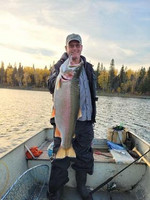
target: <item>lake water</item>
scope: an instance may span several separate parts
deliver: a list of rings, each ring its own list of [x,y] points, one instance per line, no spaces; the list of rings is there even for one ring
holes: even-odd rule
[[[51,96],[49,92],[35,91],[22,90],[4,89],[0,89],[0,157],[9,150],[13,148],[25,140],[43,129],[51,126],[49,122],[51,112],[52,102]],[[150,99],[128,98],[99,96],[99,99],[97,103],[97,114],[95,128],[95,137],[105,138],[107,134],[107,129],[111,127],[116,125],[121,124],[147,141],[150,142]]]

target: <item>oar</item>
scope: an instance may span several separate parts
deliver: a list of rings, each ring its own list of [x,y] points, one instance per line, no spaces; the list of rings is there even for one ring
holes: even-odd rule
[[[147,151],[138,158],[128,165],[113,176],[109,178],[101,184],[94,189],[95,190],[90,191],[91,194],[95,193],[97,191],[108,183],[122,172],[132,165],[144,156],[149,152],[150,152],[150,149]]]
[[[150,163],[146,158],[142,157],[142,159],[150,168]],[[136,148],[135,146],[132,151],[135,151],[140,157],[142,155]]]

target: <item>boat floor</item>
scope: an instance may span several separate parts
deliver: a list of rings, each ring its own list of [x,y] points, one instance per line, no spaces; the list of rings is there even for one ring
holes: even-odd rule
[[[93,200],[136,200],[136,197],[135,196],[130,193],[132,192],[111,192],[103,191],[99,191],[93,194]],[[71,199],[76,200],[81,200],[81,199],[78,193],[75,188],[72,188],[66,187],[65,186],[63,195],[62,200],[69,200]],[[45,187],[39,199],[40,200],[48,200],[47,195],[46,196],[47,192],[47,187]]]
[[[106,191],[99,191],[93,194],[93,200],[137,200],[137,199],[134,194],[129,191],[125,192],[115,191],[110,192]],[[96,147],[92,150],[94,150],[94,161],[100,163],[98,162],[107,163],[115,163],[115,161],[113,158],[112,154],[108,151],[108,147],[105,145],[101,145],[100,147]],[[64,192],[62,200],[71,200],[69,199],[77,200],[81,200],[81,199],[78,193],[75,188],[67,187],[67,185],[64,189]],[[47,150],[47,149],[51,141],[48,141],[43,144],[42,144],[40,148],[43,152],[36,160],[28,160],[28,162],[38,161],[46,163],[44,162],[48,161],[49,163],[50,159],[48,155]],[[43,191],[40,198],[38,199],[43,200],[48,200],[47,195],[47,186],[46,186]],[[140,161],[141,164],[144,162]]]

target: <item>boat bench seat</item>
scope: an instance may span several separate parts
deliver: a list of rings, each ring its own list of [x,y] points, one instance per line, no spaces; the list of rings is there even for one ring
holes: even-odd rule
[[[112,154],[111,153],[108,149],[108,147],[106,143],[106,139],[97,139],[99,140],[95,140],[93,144],[92,143],[94,159],[95,162],[104,163],[116,163],[115,159],[114,159]],[[35,158],[37,159],[31,159],[33,160],[27,159],[28,160],[31,162],[34,160],[35,162],[35,160],[41,162],[45,163],[46,161],[49,162],[50,162],[51,158],[49,157],[47,149],[50,144],[53,141],[46,141],[38,148],[44,152],[38,157]],[[139,165],[139,163],[143,164],[143,161],[139,161],[141,162],[138,162]]]
[[[96,146],[93,146],[94,158],[95,161],[100,162],[115,162],[115,161],[112,156],[110,152],[108,151],[108,147],[101,146],[101,148]],[[44,152],[38,157],[35,158],[37,159],[26,159],[32,161],[32,160],[43,161],[50,161],[50,157],[49,157],[47,149],[49,145],[52,141],[46,141],[48,142],[44,142],[44,146],[43,144],[41,145],[42,147],[41,149],[40,147],[38,148]]]

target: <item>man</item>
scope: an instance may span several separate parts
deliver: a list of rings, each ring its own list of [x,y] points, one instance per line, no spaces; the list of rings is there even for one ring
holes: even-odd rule
[[[65,52],[60,59],[54,66],[54,68],[48,80],[48,88],[53,95],[55,86],[56,79],[59,73],[61,65],[69,58],[71,57],[71,65],[75,66],[76,65],[82,62],[83,64],[83,68],[80,75],[79,79],[80,89],[80,105],[82,116],[77,120],[75,130],[75,138],[72,142],[73,147],[76,153],[76,157],[75,161],[71,167],[75,170],[77,186],[77,189],[80,195],[83,200],[91,200],[93,199],[86,187],[86,183],[87,175],[88,174],[92,175],[94,162],[93,156],[93,152],[91,146],[92,141],[94,136],[93,127],[93,123],[95,123],[96,107],[95,103],[96,99],[95,84],[95,75],[91,64],[86,61],[85,57],[81,55],[82,49],[83,48],[82,44],[82,40],[80,35],[74,33],[67,36],[66,41]],[[54,200],[60,200],[60,196],[63,186],[69,181],[68,174],[68,169],[70,165],[70,159],[68,156],[63,159],[54,159],[52,163],[51,173],[49,183],[49,199]],[[60,145],[61,139],[58,137],[54,137],[54,152],[56,153]],[[55,128],[54,118],[52,118],[51,121]]]

